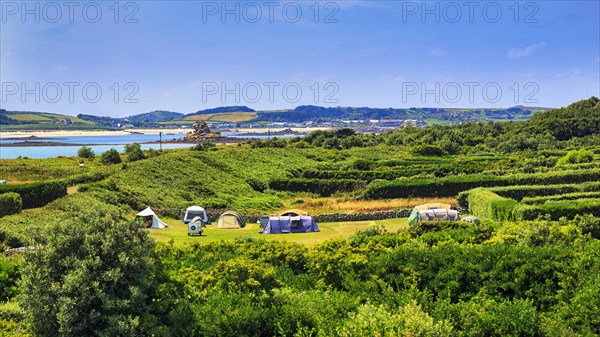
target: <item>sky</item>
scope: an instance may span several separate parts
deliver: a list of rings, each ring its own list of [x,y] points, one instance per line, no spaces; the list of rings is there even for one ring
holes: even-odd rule
[[[374,107],[389,108],[432,107],[477,108],[523,106],[560,107],[591,96],[600,96],[600,1],[336,1],[83,1],[49,2],[0,0],[0,108],[14,111],[42,111],[75,115],[80,113],[120,117],[157,110],[187,113],[220,106],[243,105],[259,110],[289,109],[301,105]]]

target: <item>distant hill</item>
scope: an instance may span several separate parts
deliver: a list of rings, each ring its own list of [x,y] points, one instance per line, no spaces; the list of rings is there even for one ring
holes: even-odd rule
[[[561,108],[548,111],[537,114],[527,121],[521,124],[517,127],[517,131],[525,133],[540,134],[550,134],[558,140],[567,140],[576,137],[583,137],[596,134],[600,134],[600,99],[596,97],[591,98],[573,103],[566,107]]]
[[[309,105],[305,106],[299,106],[292,110],[288,110],[272,112],[259,111],[255,121],[288,122],[327,121],[338,119],[361,120],[378,119],[419,119],[423,120],[428,119],[453,122],[470,122],[498,120],[512,120],[521,121],[531,118],[535,112],[541,109],[546,110],[548,108],[536,108],[534,109],[520,106],[503,109],[458,109],[436,108],[411,108],[407,109],[387,108],[352,107],[330,107],[328,108],[316,106]]]
[[[25,129],[30,130],[44,130],[67,129],[85,129],[96,128],[96,124],[72,116],[60,114],[45,112],[19,111],[8,111],[3,108],[0,112],[0,125],[2,130],[21,130]]]
[[[176,112],[157,110],[159,111],[154,111],[130,116],[125,119],[131,122],[148,123],[154,123],[168,121],[175,119],[179,119],[185,116],[184,114]]]
[[[89,129],[113,129],[120,125],[131,124],[136,127],[157,127],[190,125],[196,121],[205,121],[209,123],[252,123],[285,122],[289,123],[324,122],[340,120],[400,120],[411,119],[420,120],[430,124],[442,124],[472,122],[507,121],[525,121],[550,108],[518,106],[500,109],[468,109],[446,108],[381,108],[359,107],[325,107],[309,105],[303,105],[293,109],[264,111],[257,111],[246,106],[227,106],[201,110],[187,115],[176,112],[160,110],[119,118],[84,114],[80,114],[76,117],[59,114],[42,112],[12,111],[0,110],[0,125],[2,130]],[[573,104],[591,105],[591,101],[587,100]],[[574,108],[570,107],[564,108],[568,110]],[[543,122],[548,123],[551,118]]]
[[[255,112],[255,110],[250,108],[246,106],[227,106],[223,107],[219,107],[197,111],[197,112],[185,115],[186,117],[191,116],[209,114],[225,113],[240,112]]]

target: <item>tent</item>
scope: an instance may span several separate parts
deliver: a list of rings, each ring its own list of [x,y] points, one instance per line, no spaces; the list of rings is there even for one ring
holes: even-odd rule
[[[432,209],[430,210],[422,210],[418,211],[418,221],[457,221],[461,219],[459,214],[457,210],[443,209]]]
[[[308,212],[302,210],[296,209],[289,209],[279,214],[280,218],[282,216],[308,216]]]
[[[218,222],[218,229],[235,229],[244,227],[245,223],[243,218],[239,212],[233,211],[227,211],[220,215]]]
[[[164,228],[168,226],[160,220],[150,207],[147,207],[147,208],[137,214],[137,217],[143,217],[141,218],[151,217],[151,225],[147,228]]]
[[[310,216],[280,216],[278,217],[270,217],[267,223],[261,233],[266,234],[298,233],[315,232],[320,232],[319,228],[314,219]]]
[[[183,223],[185,224],[189,223],[192,219],[198,216],[201,217],[205,224],[206,223],[210,223],[210,222],[204,208],[203,208],[199,206],[192,206],[188,208],[187,209],[183,219]]]
[[[413,225],[416,221],[420,221],[419,220],[418,212],[423,210],[444,209],[450,209],[452,205],[448,204],[438,203],[428,203],[430,204],[426,204],[415,206],[412,211],[409,217],[409,221],[408,223],[409,225]]]

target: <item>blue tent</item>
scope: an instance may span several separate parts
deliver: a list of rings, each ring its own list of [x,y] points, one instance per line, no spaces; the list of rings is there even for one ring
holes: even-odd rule
[[[269,217],[269,220],[266,224],[261,234],[272,234],[295,233],[316,232],[320,231],[314,219],[310,216],[281,216],[277,217]]]

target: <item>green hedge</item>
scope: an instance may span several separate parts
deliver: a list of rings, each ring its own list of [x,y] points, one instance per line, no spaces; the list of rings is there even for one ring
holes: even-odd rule
[[[588,182],[590,183],[574,184],[564,184],[544,185],[522,186],[510,186],[489,188],[489,190],[502,196],[519,200],[526,198],[557,195],[584,192],[600,192],[600,182]]]
[[[577,170],[541,173],[535,174],[519,174],[504,176],[474,175],[470,175],[433,179],[409,179],[405,178],[392,181],[376,180],[370,183],[358,197],[362,199],[379,199],[396,198],[419,197],[444,197],[457,195],[459,192],[479,187],[484,187],[518,185],[527,185],[573,183],[581,183],[600,179],[600,169],[592,169],[588,170]]]
[[[478,188],[467,192],[468,207],[469,211],[475,216],[483,218],[492,218],[498,220],[513,220],[513,210],[519,203],[515,200],[502,197],[488,190]]]
[[[542,204],[548,201],[563,201],[570,200],[585,199],[596,198],[600,199],[600,192],[578,192],[574,193],[544,196],[530,197],[524,197],[520,203],[533,205],[538,204]]]
[[[23,202],[21,197],[18,193],[10,192],[8,193],[0,194],[0,218],[6,215],[10,215],[20,213],[22,209]]]
[[[321,195],[322,196],[329,196],[337,192],[349,192],[365,186],[367,182],[363,181],[359,181],[351,179],[313,179],[294,178],[290,179],[284,179],[272,180],[269,184],[270,189],[294,192],[309,192]]]
[[[578,200],[556,201],[548,201],[542,204],[536,205],[521,205],[514,210],[515,220],[534,220],[541,216],[549,215],[552,220],[557,220],[564,216],[568,219],[573,219],[577,215],[584,215],[591,214],[595,216],[600,216],[600,199],[576,199]]]
[[[22,197],[22,206],[24,209],[40,207],[45,205],[52,201],[67,195],[67,186],[66,182],[53,180],[51,181],[44,181],[27,184],[7,185],[0,185],[0,194],[12,192],[17,193]]]

